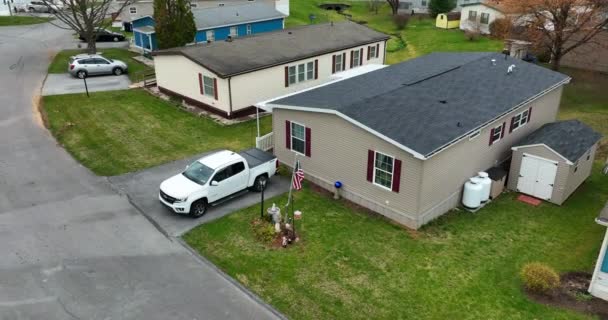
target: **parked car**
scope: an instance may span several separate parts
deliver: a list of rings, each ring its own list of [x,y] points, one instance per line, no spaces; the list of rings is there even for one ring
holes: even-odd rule
[[[48,2],[46,3],[42,1],[31,1],[27,6],[26,8],[28,12],[33,13],[54,13],[60,10],[61,10],[61,5]]]
[[[90,75],[99,75],[108,74],[121,75],[127,72],[128,70],[127,64],[123,61],[110,59],[104,57],[98,54],[82,54],[70,57],[68,67],[68,72],[73,76],[83,79]]]
[[[110,30],[104,29],[99,29],[96,34],[96,38],[95,41],[98,42],[107,42],[114,41],[112,42],[125,41],[125,38],[126,39],[124,35],[120,33],[114,32]],[[86,41],[86,39],[84,35],[80,34],[78,38],[82,41]]]
[[[196,218],[205,214],[209,206],[218,204],[227,199],[232,199],[248,189],[260,192],[265,188],[267,182],[276,172],[278,161],[274,155],[256,148],[252,148],[238,153],[226,150],[213,153],[202,158],[187,166],[184,171],[162,182],[160,186],[159,199],[162,203],[178,214],[188,214],[192,217]]]

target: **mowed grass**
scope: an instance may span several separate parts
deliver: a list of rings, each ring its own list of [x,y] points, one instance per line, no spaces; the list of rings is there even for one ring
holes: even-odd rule
[[[138,81],[137,77],[139,74],[153,71],[154,70],[150,67],[133,59],[133,57],[140,55],[140,54],[129,51],[125,49],[113,48],[99,48],[97,51],[107,58],[120,60],[124,62],[128,65],[128,75],[131,81]],[[59,52],[48,67],[48,73],[65,73],[67,72],[69,57],[86,52],[85,50],[77,50],[64,50]]]
[[[389,47],[395,46],[396,35],[400,35],[406,42],[405,48],[392,52],[387,52],[387,63],[392,64],[437,51],[500,51],[503,47],[503,41],[482,37],[474,41],[468,40],[460,29],[448,30],[436,28],[434,19],[422,18],[422,16],[415,16],[411,18],[408,26],[403,30],[398,30],[394,25],[390,8],[386,3],[382,2],[377,14],[370,10],[368,1],[339,1],[352,6],[343,13],[352,15],[352,21],[365,22],[366,26],[394,37],[389,42]],[[325,1],[320,0],[291,0],[291,14],[285,25],[292,26],[311,23],[308,17],[311,13],[316,16],[315,23],[331,21],[340,21],[347,18],[333,11],[323,10],[317,6]]]
[[[107,176],[130,172],[215,149],[229,149],[237,151],[255,145],[256,125],[255,120],[229,126],[223,126],[208,118],[200,118],[179,109],[176,105],[153,96],[142,90],[131,90],[91,93],[90,99],[84,94],[49,96],[42,98],[50,129],[56,138],[77,160],[97,174]],[[262,133],[271,132],[271,117],[266,117],[261,120]]]
[[[573,270],[592,271],[605,229],[593,222],[608,197],[608,180],[599,173],[601,167],[598,161],[590,179],[561,207],[546,203],[534,208],[515,200],[516,193],[505,194],[475,214],[456,210],[418,231],[408,231],[344,203],[314,192],[307,187],[296,193],[295,208],[303,211],[303,220],[296,225],[303,240],[289,249],[272,249],[256,242],[249,224],[259,213],[259,207],[255,206],[198,227],[184,236],[187,243],[233,277],[292,319],[588,319],[585,315],[544,306],[528,300],[522,290],[522,284],[518,274],[524,264],[531,261],[542,261],[562,272]],[[266,206],[286,204],[286,195],[266,201]]]
[[[0,26],[6,26],[27,25],[45,23],[51,21],[52,18],[43,17],[25,16],[0,16]]]

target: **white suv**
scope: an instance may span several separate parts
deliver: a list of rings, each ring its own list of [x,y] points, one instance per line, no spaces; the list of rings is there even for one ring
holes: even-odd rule
[[[68,72],[73,76],[83,79],[90,75],[97,75],[108,74],[121,75],[127,72],[128,70],[127,64],[119,60],[108,59],[98,54],[82,54],[70,57],[68,67]]]

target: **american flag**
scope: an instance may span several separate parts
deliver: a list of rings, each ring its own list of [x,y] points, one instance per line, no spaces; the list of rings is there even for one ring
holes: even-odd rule
[[[296,169],[293,176],[292,183],[292,187],[296,190],[300,190],[302,187],[302,182],[304,178],[304,172],[301,167],[299,161],[297,161],[296,165]]]

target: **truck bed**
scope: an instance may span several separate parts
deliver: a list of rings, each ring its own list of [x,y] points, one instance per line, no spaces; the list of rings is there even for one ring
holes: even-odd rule
[[[273,154],[264,151],[256,148],[252,148],[239,152],[239,153],[247,162],[250,169],[258,166],[262,164],[270,161],[276,158]]]

